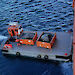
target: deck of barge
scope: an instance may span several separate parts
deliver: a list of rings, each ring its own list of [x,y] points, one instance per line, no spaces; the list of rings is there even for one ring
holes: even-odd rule
[[[23,45],[17,46],[17,43],[13,42],[11,42],[11,43],[13,47],[12,49],[8,50],[8,52],[4,52],[2,53],[8,54],[12,54],[16,55],[17,52],[19,52],[21,56],[25,56],[37,58],[38,55],[41,55],[42,60],[46,54],[47,55],[48,55],[49,58],[47,59],[55,60],[59,60],[66,61],[67,59],[56,58],[56,56],[62,56],[66,57],[70,56],[71,54],[72,40],[72,33],[62,32],[57,32],[56,35],[56,40],[52,48],[53,49],[49,49],[38,47],[37,48],[36,44],[33,46],[27,45]],[[38,32],[38,36],[39,35],[43,32]],[[65,56],[65,53],[67,53],[67,55]]]

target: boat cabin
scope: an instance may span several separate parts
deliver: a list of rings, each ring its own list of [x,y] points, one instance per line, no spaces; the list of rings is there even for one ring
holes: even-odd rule
[[[21,25],[20,25],[16,22],[11,22],[9,23],[8,32],[11,37],[21,35],[21,34],[23,31],[23,29]]]

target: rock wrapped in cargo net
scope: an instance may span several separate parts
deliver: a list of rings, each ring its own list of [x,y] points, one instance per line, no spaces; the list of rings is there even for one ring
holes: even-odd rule
[[[41,36],[40,41],[45,42],[50,42],[53,36],[53,35],[49,33],[45,33]]]

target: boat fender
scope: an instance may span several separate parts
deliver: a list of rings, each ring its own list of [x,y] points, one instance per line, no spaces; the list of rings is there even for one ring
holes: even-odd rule
[[[49,58],[47,54],[46,56],[45,54],[44,59],[48,59]]]
[[[40,54],[36,57],[39,59],[41,59],[41,55]]]
[[[20,52],[16,52],[16,56],[20,56]]]

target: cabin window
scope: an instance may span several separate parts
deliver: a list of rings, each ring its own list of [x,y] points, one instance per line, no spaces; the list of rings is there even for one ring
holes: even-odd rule
[[[16,32],[19,32],[17,31],[19,30],[15,29]]]
[[[9,31],[10,32],[11,32],[10,28]]]

